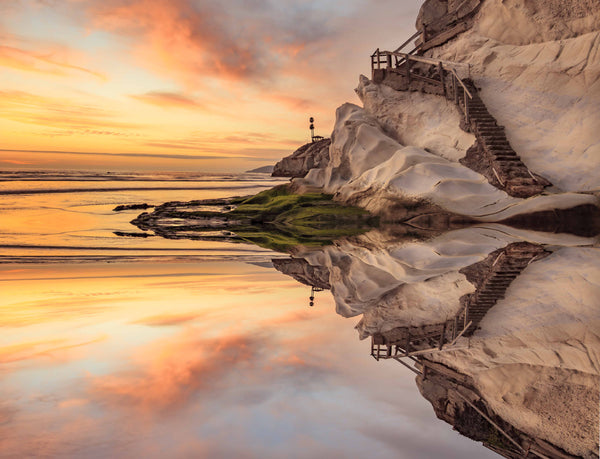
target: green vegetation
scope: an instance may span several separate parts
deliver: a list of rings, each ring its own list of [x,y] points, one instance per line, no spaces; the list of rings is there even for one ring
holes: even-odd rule
[[[178,203],[168,203],[155,209],[153,213],[140,215],[132,223],[144,230],[151,230],[165,237],[188,237],[193,238],[216,229],[225,230],[235,234],[239,239],[264,247],[284,252],[295,246],[321,246],[330,244],[337,238],[361,234],[377,224],[378,220],[363,209],[338,204],[332,200],[332,195],[320,193],[293,194],[286,185],[267,190],[248,198],[238,198],[227,202],[235,209],[224,212],[190,209],[200,203],[204,205],[222,206],[223,202],[217,200],[213,203],[202,202]],[[217,219],[221,222],[220,226],[214,226]],[[173,219],[185,221],[174,224]],[[222,225],[226,221],[225,229]]]
[[[320,246],[329,244],[339,237],[361,234],[376,224],[377,220],[364,210],[356,207],[343,206],[332,201],[332,195],[320,193],[309,193],[301,195],[291,193],[288,187],[284,185],[260,193],[244,201],[234,210],[228,213],[232,218],[250,219],[249,226],[230,229],[241,238],[257,245],[280,251],[285,251],[294,246]]]

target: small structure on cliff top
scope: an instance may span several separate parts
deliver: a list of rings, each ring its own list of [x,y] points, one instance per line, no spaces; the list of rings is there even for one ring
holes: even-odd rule
[[[315,142],[323,139],[323,136],[319,136],[314,134],[315,127],[314,124],[314,117],[311,116],[309,119],[309,123],[310,122],[309,128],[311,132],[311,139],[313,143]]]

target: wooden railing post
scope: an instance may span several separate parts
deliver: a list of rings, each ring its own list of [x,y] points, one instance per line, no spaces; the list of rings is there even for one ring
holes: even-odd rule
[[[380,52],[378,47],[376,51],[377,68],[378,69],[380,69]]]
[[[447,94],[444,77],[444,72],[443,67],[441,62],[439,62],[438,65],[438,70],[442,87],[444,97],[447,98]]]
[[[393,54],[389,53],[387,55],[387,68],[390,69],[392,68],[392,55]]]
[[[458,325],[458,316],[457,314],[454,318],[453,331],[452,340],[454,340],[456,338]]]
[[[445,321],[442,327],[441,336],[438,345],[438,349],[441,350],[443,346],[444,342],[446,327],[446,323]]]
[[[454,89],[454,95],[455,103],[458,107],[459,103],[459,97],[458,92],[459,90],[455,75],[453,73],[452,78]]]

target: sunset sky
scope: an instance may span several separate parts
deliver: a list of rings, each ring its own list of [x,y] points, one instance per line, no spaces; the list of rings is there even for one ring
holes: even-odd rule
[[[370,73],[369,56],[375,48],[393,49],[412,34],[420,0],[405,1],[261,0],[0,0],[0,169],[63,169],[240,171],[273,163],[309,140],[308,117],[315,116],[317,134],[330,135],[337,107],[346,101],[359,102],[353,92],[360,73]]]

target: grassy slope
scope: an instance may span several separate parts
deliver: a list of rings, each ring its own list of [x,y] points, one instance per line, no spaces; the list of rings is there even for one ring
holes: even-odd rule
[[[187,203],[166,203],[155,208],[154,212],[141,214],[131,222],[144,231],[151,230],[164,237],[191,237],[195,235],[202,237],[203,233],[225,229],[242,239],[273,250],[286,251],[292,247],[300,245],[311,246],[320,246],[329,244],[338,237],[360,234],[370,229],[378,220],[362,209],[340,205],[332,201],[332,195],[317,193],[299,195],[291,193],[287,185],[283,185],[262,192],[252,197],[221,200],[192,201]],[[234,206],[232,211],[193,210],[200,205],[207,207],[215,207]],[[221,226],[214,226],[215,221],[221,222]]]
[[[288,187],[284,185],[260,193],[244,201],[228,214],[235,218],[250,219],[251,224],[246,227],[231,229],[240,237],[261,246],[283,251],[296,245],[315,246],[325,245],[339,237],[363,233],[376,223],[370,214],[362,209],[355,207],[342,206],[332,201],[332,195],[317,193],[311,193],[300,195],[290,193]]]

